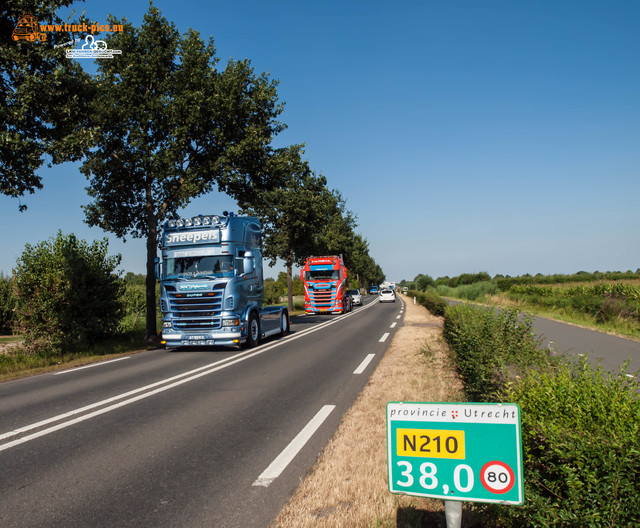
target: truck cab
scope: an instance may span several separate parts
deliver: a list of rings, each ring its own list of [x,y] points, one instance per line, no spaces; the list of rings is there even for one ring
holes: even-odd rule
[[[336,313],[346,313],[352,309],[352,301],[347,292],[347,269],[341,256],[334,255],[330,256],[312,256],[307,258],[300,272],[300,276],[304,284],[305,304],[305,314]]]
[[[263,308],[263,274],[261,244],[262,230],[258,219],[251,217],[239,217],[229,213],[221,215],[209,215],[167,221],[163,226],[161,238],[161,260],[157,269],[161,287],[160,304],[162,315],[162,343],[167,347],[194,346],[257,346],[261,339],[276,334],[286,334],[289,330],[289,314],[285,307],[279,306]]]

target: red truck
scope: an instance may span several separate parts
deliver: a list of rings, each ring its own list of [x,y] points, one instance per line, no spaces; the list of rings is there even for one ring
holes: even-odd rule
[[[312,256],[307,259],[300,273],[301,278],[304,284],[305,296],[305,310],[306,314],[330,313],[345,313],[351,310],[352,306],[351,299],[347,292],[347,270],[342,258],[342,256]]]

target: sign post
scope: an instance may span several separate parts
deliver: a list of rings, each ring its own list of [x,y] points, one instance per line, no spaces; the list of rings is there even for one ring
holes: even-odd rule
[[[389,485],[390,492],[454,501],[486,502],[518,505],[524,502],[524,489],[522,463],[520,414],[519,405],[510,403],[436,403],[388,402],[387,407],[387,438]]]

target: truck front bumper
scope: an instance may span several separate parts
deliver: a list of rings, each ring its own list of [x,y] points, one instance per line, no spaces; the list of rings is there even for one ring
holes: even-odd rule
[[[239,330],[235,328],[230,328],[212,332],[193,334],[180,333],[173,330],[169,331],[162,331],[162,337],[161,344],[168,348],[190,346],[238,346],[246,342],[246,336]]]

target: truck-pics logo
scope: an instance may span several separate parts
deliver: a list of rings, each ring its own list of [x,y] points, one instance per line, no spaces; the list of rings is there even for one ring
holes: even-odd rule
[[[21,40],[34,41],[45,41],[47,37],[45,33],[41,31],[36,17],[30,14],[26,14],[20,18],[15,28],[12,33],[12,39],[15,41]]]
[[[81,49],[75,49],[67,50],[66,54],[67,58],[111,58],[115,55],[122,54],[121,50],[108,49],[105,41],[94,39],[93,34],[97,32],[122,32],[125,27],[121,24],[99,24],[95,23],[63,24],[40,24],[36,16],[29,14],[25,14],[20,18],[13,31],[11,36],[14,41],[24,40],[32,42],[38,41],[42,42],[47,40],[47,33],[57,32],[61,33],[82,33],[87,35]],[[58,46],[73,44],[74,40]]]

